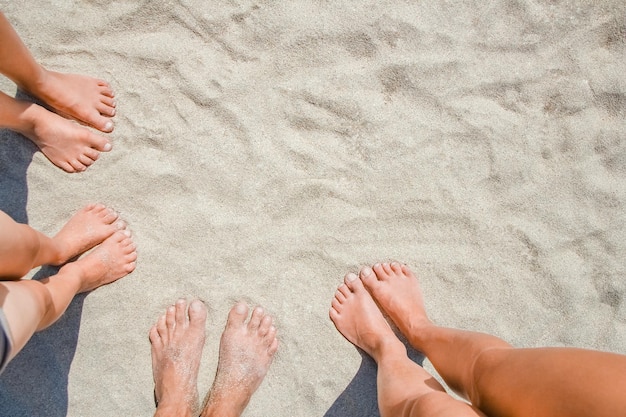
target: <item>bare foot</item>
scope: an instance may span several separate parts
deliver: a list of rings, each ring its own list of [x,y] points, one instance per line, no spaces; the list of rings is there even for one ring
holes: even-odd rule
[[[115,114],[116,105],[113,92],[106,81],[82,75],[60,73],[43,69],[40,79],[30,88],[30,92],[42,100],[57,111],[62,116],[74,119],[108,134],[114,127],[111,119]]]
[[[127,225],[122,220],[118,220],[118,214],[112,210],[101,204],[89,205],[82,209],[73,216],[53,238],[55,245],[58,249],[58,259],[51,264],[56,265],[60,265],[92,248],[101,243],[107,238],[117,231],[125,229]]]
[[[125,276],[130,273],[135,269],[137,256],[136,247],[131,238],[131,234],[129,230],[117,231],[83,258],[65,265],[62,269],[69,268],[77,270],[70,276],[75,276],[80,280],[78,293],[86,292],[115,281]]]
[[[360,278],[364,285],[381,308],[386,313],[414,347],[419,348],[416,338],[420,334],[422,327],[432,325],[425,311],[421,288],[417,279],[408,267],[397,262],[390,263],[377,263],[372,268],[366,267],[361,269]]]
[[[388,354],[396,358],[401,354],[406,356],[406,350],[401,341],[397,338],[376,304],[357,276],[351,272],[345,276],[343,284],[339,286],[332,301],[329,314],[338,331],[349,341],[369,354],[377,363]]]
[[[230,311],[226,326],[221,338],[217,373],[201,416],[239,417],[246,407],[251,397],[263,380],[271,364],[278,347],[278,342],[272,317],[264,313],[262,307],[256,307],[247,323],[248,307],[245,303],[239,302]]]
[[[111,143],[104,137],[94,134],[90,130],[60,116],[36,104],[27,104],[24,113],[25,126],[18,130],[38,146],[42,152],[53,164],[67,172],[71,173],[84,171],[97,160],[101,152],[109,152],[112,148]]]
[[[149,337],[151,344],[153,374],[155,385],[155,397],[157,404],[156,416],[191,415],[198,415],[198,402],[197,379],[202,353],[205,341],[205,327],[207,312],[205,304],[198,300],[194,300],[187,306],[186,300],[180,298],[174,306],[169,307],[166,312],[150,330]]]

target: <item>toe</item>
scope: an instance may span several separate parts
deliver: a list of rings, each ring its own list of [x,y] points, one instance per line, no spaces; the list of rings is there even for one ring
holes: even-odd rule
[[[402,267],[400,263],[395,261],[390,264],[391,271],[392,270],[396,275],[402,274]]]
[[[361,280],[354,274],[347,274],[345,284],[352,292],[357,293],[364,290],[363,284]]]
[[[335,313],[340,313],[340,310],[341,312],[343,302],[339,300],[336,298],[334,298],[331,302],[331,314],[334,310]]]
[[[403,274],[408,278],[417,279],[416,277],[410,268],[406,265],[402,265],[401,269]]]
[[[230,310],[227,321],[227,327],[239,327],[243,325],[248,315],[248,306],[243,302],[239,302]]]
[[[369,267],[365,267],[361,269],[360,273],[360,277],[365,286],[366,287],[370,288],[375,285],[377,281],[376,274],[375,274],[373,269]],[[376,265],[373,267],[376,268]]]
[[[175,306],[169,306],[166,312],[166,324],[169,338],[171,339],[173,337],[173,333],[176,327],[176,310]]]
[[[82,155],[81,155],[77,158],[80,163],[87,167],[91,166],[95,161],[87,156],[88,155],[84,154]]]
[[[335,298],[340,302],[344,302],[346,298],[346,297],[342,291],[341,292],[339,287],[335,293]],[[342,283],[342,287],[345,287],[344,283],[343,285]]]
[[[81,162],[77,159],[69,161],[69,163],[73,169],[73,172],[82,172],[86,170],[86,166]]]
[[[276,332],[274,328],[274,336],[272,341],[268,349],[268,351],[269,355],[273,356],[276,352],[278,350],[279,342],[277,338],[275,336]]]
[[[165,314],[161,316],[160,316],[158,320],[156,325],[156,329],[160,338],[162,343],[166,343],[168,339],[168,333],[166,320],[166,316]]]
[[[177,328],[181,328],[187,324],[187,304],[186,300],[181,298],[176,301],[175,308],[175,320]]]
[[[261,321],[259,328],[259,333],[262,337],[268,334],[269,330],[272,325],[273,321],[272,317],[268,315],[266,315]]]
[[[344,283],[345,284],[342,284],[338,287],[337,292],[342,295],[344,300],[348,298],[350,296],[351,292],[348,286]],[[339,301],[344,301],[340,298],[338,298]]]
[[[383,271],[388,275],[386,276],[392,275],[392,271],[393,272],[389,264],[390,263],[383,263],[382,266]]]
[[[383,264],[379,263],[376,263],[372,268],[378,280],[386,279],[388,276],[384,269]]]
[[[149,332],[149,339],[152,345],[156,347],[161,347],[162,345],[162,341],[156,326],[155,324],[154,326],[152,326]]]
[[[260,323],[264,315],[264,311],[262,307],[258,306],[253,310],[250,320],[248,324],[248,328],[251,330],[256,331],[260,325]]]
[[[196,327],[200,327],[204,328],[206,320],[207,314],[207,309],[204,303],[197,299],[191,302],[189,308],[189,313],[188,311],[189,317],[190,325]]]

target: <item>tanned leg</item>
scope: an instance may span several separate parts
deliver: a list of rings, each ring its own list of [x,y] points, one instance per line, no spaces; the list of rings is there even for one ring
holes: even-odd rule
[[[0,279],[19,279],[28,273],[31,269],[45,264],[54,265],[61,265],[76,256],[81,254],[99,244],[118,230],[123,230],[126,226],[124,222],[118,219],[117,213],[101,204],[88,206],[78,211],[52,239],[26,225],[17,223],[4,213],[0,211],[0,272]]]
[[[379,407],[382,417],[402,416],[407,417],[427,416],[432,417],[440,417],[482,416],[482,414],[467,404],[450,397],[441,385],[426,371],[408,358],[405,346],[395,335],[372,298],[356,275],[351,273],[346,275],[344,282],[337,290],[330,309],[330,317],[339,331],[349,341],[362,349],[374,359],[378,365],[377,384]]]
[[[185,299],[179,299],[175,305],[168,308],[166,312],[151,329],[149,335],[152,348],[152,363],[155,386],[155,396],[157,403],[156,417],[197,416],[199,406],[197,386],[197,380],[200,363],[205,340],[205,329],[207,310],[204,304],[198,300],[193,300],[188,307]]]
[[[623,389],[626,385],[626,356],[588,350],[565,348],[515,349],[502,340],[490,335],[435,326],[427,317],[419,284],[413,273],[404,265],[397,263],[388,264],[384,263],[361,269],[360,278],[375,300],[405,335],[412,345],[426,355],[448,385],[467,398],[477,407],[489,416],[524,416],[599,417],[620,415],[626,408],[626,398],[623,394]]]
[[[206,399],[202,417],[239,417],[246,407],[252,396],[263,380],[272,362],[274,355],[278,348],[278,342],[272,317],[266,314],[261,307],[256,307],[247,323],[248,313],[248,306],[244,303],[240,302],[231,309],[228,316],[226,327],[221,338],[217,373],[212,387]]]
[[[32,280],[6,281],[0,282],[0,305],[6,317],[13,340],[13,347],[10,355],[11,359],[20,351],[35,331],[42,330],[56,321],[65,311],[76,294],[92,290],[121,278],[134,270],[137,257],[134,244],[130,237],[130,231],[117,231],[86,256],[61,268],[58,274],[39,281]]]

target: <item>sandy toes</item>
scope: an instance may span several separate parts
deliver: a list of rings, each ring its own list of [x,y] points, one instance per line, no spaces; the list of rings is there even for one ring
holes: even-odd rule
[[[36,104],[29,104],[24,114],[25,119],[32,121],[28,128],[23,128],[20,132],[36,144],[42,152],[53,164],[69,173],[81,172],[85,170],[97,160],[101,152],[107,152],[111,150],[112,146],[108,139],[93,133],[88,129],[47,110]]]
[[[157,415],[198,415],[198,405],[197,378],[203,349],[205,341],[205,326],[207,314],[206,306],[199,300],[192,301],[188,306],[186,300],[180,298],[174,306],[169,307],[166,312],[150,330],[149,337],[151,342],[152,364],[155,387],[155,396],[158,406]]]
[[[106,81],[76,74],[68,74],[45,70],[42,78],[32,93],[56,110],[59,114],[79,121],[106,133],[112,132],[114,127],[111,119],[115,114],[115,106],[114,95],[109,85]]]
[[[369,293],[355,274],[349,272],[344,279],[344,283],[338,288],[332,301],[329,314],[338,331],[350,342],[362,349],[378,362],[384,354],[388,354],[391,348],[407,354],[404,346],[396,336]]]
[[[93,204],[85,207],[75,214],[53,238],[55,246],[59,248],[58,259],[53,265],[60,265],[96,246],[117,231],[125,229],[126,225],[122,220],[118,220],[119,217],[117,213],[101,204]]]
[[[274,355],[278,348],[278,342],[272,317],[266,314],[261,307],[256,307],[248,321],[248,306],[244,303],[240,302],[230,310],[226,326],[221,338],[217,373],[212,387],[208,395],[202,416],[238,416],[243,412],[251,397],[263,380],[272,362]]]
[[[366,267],[361,269],[360,278],[366,288],[381,308],[391,319],[409,341],[413,342],[413,335],[417,335],[422,327],[431,323],[426,314],[421,290],[418,280],[408,267],[397,262],[390,263],[377,263],[372,268]]]
[[[76,269],[81,282],[79,292],[86,292],[115,281],[125,276],[130,273],[135,269],[137,256],[135,245],[132,240],[130,231],[125,230],[116,232],[108,238],[91,252],[84,257],[74,262],[65,265],[64,268],[71,268]]]

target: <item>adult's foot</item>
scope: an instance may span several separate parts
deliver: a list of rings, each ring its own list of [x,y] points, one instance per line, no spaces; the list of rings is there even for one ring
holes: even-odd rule
[[[247,323],[248,313],[248,307],[245,303],[239,302],[229,312],[226,326],[221,338],[217,373],[212,387],[207,397],[205,406],[202,413],[202,417],[236,417],[240,416],[252,396],[263,380],[271,364],[278,347],[278,342],[272,317],[265,313],[261,307],[255,307]]]
[[[78,289],[77,293],[87,292],[95,289],[99,287],[113,282],[129,274],[135,269],[137,256],[136,247],[132,240],[130,231],[126,230],[117,231],[87,255],[77,261],[66,264],[59,273],[65,269],[74,269],[73,273],[66,275],[78,280]]]
[[[52,239],[58,251],[56,261],[51,263],[54,265],[60,265],[92,248],[101,243],[118,230],[124,230],[126,227],[125,221],[118,220],[119,217],[117,213],[101,204],[91,204],[78,211],[63,227]]]
[[[421,290],[418,280],[408,267],[397,262],[390,263],[377,263],[371,268],[365,267],[360,270],[360,279],[373,298],[380,307],[386,313],[414,347],[419,348],[418,338],[423,328],[432,325],[426,313]]]
[[[169,307],[165,313],[150,330],[149,337],[151,344],[153,374],[155,385],[155,397],[157,404],[156,416],[173,416],[198,415],[198,402],[197,379],[202,353],[205,341],[205,327],[207,312],[205,304],[198,300],[192,301],[188,306],[186,300],[180,298],[174,306]]]
[[[101,152],[107,152],[112,149],[112,145],[105,137],[95,134],[88,129],[62,117],[36,104],[19,102],[17,106],[23,106],[23,126],[17,130],[36,144],[42,152],[53,164],[67,172],[72,173],[84,171],[98,159]]]
[[[106,133],[113,131],[114,126],[111,119],[115,114],[116,105],[113,92],[110,86],[106,81],[82,75],[61,73],[42,69],[38,80],[25,88],[34,95],[42,100],[64,117],[73,119]]]
[[[395,357],[406,356],[406,349],[402,343],[396,336],[369,293],[355,274],[349,272],[344,279],[344,283],[338,288],[332,301],[329,314],[338,331],[349,341],[369,354],[377,363],[385,357]]]

